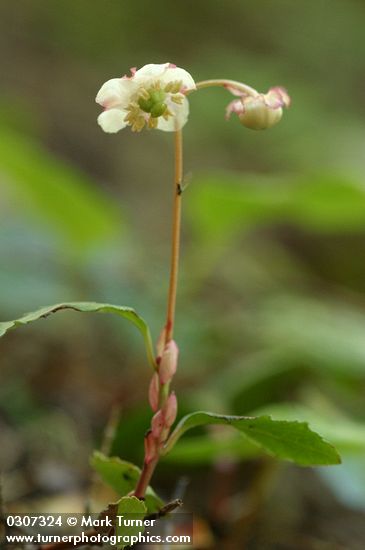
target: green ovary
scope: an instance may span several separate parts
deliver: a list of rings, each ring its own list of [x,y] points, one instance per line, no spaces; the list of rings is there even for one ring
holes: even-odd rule
[[[145,112],[150,113],[152,117],[156,118],[164,114],[167,108],[167,106],[164,102],[166,95],[162,90],[150,90],[148,98],[140,97],[138,100],[138,104],[141,109]]]
[[[152,107],[150,112],[152,117],[156,118],[162,115],[163,115],[167,108],[167,105],[164,103],[157,103]]]

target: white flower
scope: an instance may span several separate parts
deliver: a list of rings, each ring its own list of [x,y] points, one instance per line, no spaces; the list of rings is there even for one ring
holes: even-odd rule
[[[290,98],[285,89],[280,87],[273,87],[265,94],[250,95],[228,88],[234,95],[239,95],[241,98],[233,101],[228,105],[226,112],[226,119],[233,113],[237,114],[242,124],[250,129],[259,130],[269,128],[273,126],[279,122],[283,113],[283,107],[289,107],[290,103]]]
[[[131,69],[131,77],[114,78],[103,84],[96,97],[96,102],[103,106],[105,110],[98,116],[98,123],[105,132],[115,133],[129,125],[133,131],[140,131],[146,126],[150,128],[156,128],[163,131],[173,131],[180,130],[187,122],[189,111],[189,104],[184,92],[196,89],[195,83],[192,77],[188,72],[169,63],[162,64],[148,64],[138,70]]]

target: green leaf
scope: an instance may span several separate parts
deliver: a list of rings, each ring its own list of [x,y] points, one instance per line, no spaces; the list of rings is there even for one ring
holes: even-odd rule
[[[140,468],[133,464],[123,460],[118,457],[108,457],[96,450],[90,459],[90,463],[92,467],[99,475],[103,481],[105,483],[114,489],[120,496],[124,496],[134,490],[139,479],[141,472]],[[150,486],[146,492],[145,503],[149,513],[156,512],[163,506],[163,502]]]
[[[265,408],[260,408],[257,414],[269,414],[277,420],[296,418],[309,423],[311,427],[322,434],[331,441],[342,454],[365,456],[365,423],[357,422],[344,416],[337,409],[329,410],[314,410],[301,404],[285,403],[271,405]]]
[[[196,412],[184,417],[179,423],[171,435],[165,446],[165,453],[169,452],[181,436],[188,430],[200,426],[211,424],[219,424],[231,426],[244,434],[249,440],[263,448],[266,452],[280,459],[292,461],[302,466],[339,464],[341,460],[335,448],[329,443],[325,441],[316,433],[310,430],[307,423],[294,421],[281,421],[273,420],[270,416],[252,417],[247,417],[220,415],[207,412]]]
[[[100,476],[104,482],[112,487],[120,496],[124,496],[134,489],[140,474],[140,469],[135,465],[127,461],[125,461],[117,457],[108,457],[96,450],[91,457],[90,462],[92,467]]]
[[[128,546],[133,546],[138,540],[138,535],[144,532],[143,520],[147,510],[144,502],[133,496],[126,496],[121,498],[118,504],[117,516],[122,516],[119,522],[117,519],[116,530],[116,537],[125,537],[125,543],[118,544],[118,548],[122,549]],[[137,523],[142,520],[142,525],[135,524],[129,525],[124,524],[129,522],[128,521]],[[134,541],[131,537],[137,537]]]
[[[113,313],[122,317],[130,321],[139,329],[143,336],[145,342],[148,360],[154,369],[155,363],[153,351],[152,341],[149,329],[145,321],[137,314],[135,310],[129,307],[92,302],[67,302],[44,307],[23,316],[15,320],[0,323],[0,337],[4,335],[9,330],[39,320],[59,311],[66,310],[71,310],[79,312],[92,312]]]

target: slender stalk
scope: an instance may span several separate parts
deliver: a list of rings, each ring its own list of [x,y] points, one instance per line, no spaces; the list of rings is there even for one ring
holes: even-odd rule
[[[175,132],[174,136],[175,146],[175,163],[173,193],[172,238],[170,273],[167,308],[165,344],[172,340],[173,336],[175,316],[179,261],[180,245],[181,223],[181,204],[183,169],[183,148],[182,131],[180,130]],[[147,489],[155,469],[158,463],[159,455],[154,460],[147,462],[145,461],[135,490],[133,494],[140,499],[144,498]],[[168,395],[169,385],[166,384],[165,391],[161,395],[160,408],[162,407]]]
[[[139,499],[143,499],[153,474],[158,462],[158,456],[156,459],[148,463],[144,462],[144,465],[139,479],[135,490],[133,494]]]
[[[168,343],[173,337],[176,303],[176,298],[178,277],[181,227],[181,201],[182,189],[181,187],[183,175],[183,152],[182,131],[180,130],[175,132],[175,163],[174,186],[173,216],[172,233],[171,265],[170,270],[170,278],[168,296],[166,324],[166,333],[165,342]]]
[[[227,88],[232,88],[238,91],[242,92],[251,96],[256,96],[260,94],[253,88],[243,83],[236,81],[232,80],[220,79],[210,79],[212,80],[207,80],[196,83],[196,90],[214,86],[221,86]]]

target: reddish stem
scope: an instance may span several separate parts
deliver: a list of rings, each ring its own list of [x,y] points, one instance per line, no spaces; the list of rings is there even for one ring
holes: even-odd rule
[[[158,462],[159,457],[155,457],[157,458],[148,463],[144,462],[144,465],[138,482],[136,488],[133,495],[140,499],[143,499],[146,491],[148,487],[153,474]]]
[[[181,203],[183,167],[183,153],[182,132],[180,130],[175,132],[175,161],[174,184],[173,218],[172,223],[172,240],[171,259],[170,276],[168,296],[165,343],[166,344],[172,340],[174,327],[178,276],[180,244],[181,222]],[[156,458],[148,462],[145,461],[134,494],[138,498],[143,499],[159,459],[159,454]],[[161,392],[160,407],[162,407],[168,395],[168,384],[166,384],[165,391]]]
[[[172,242],[171,257],[170,278],[168,296],[165,343],[168,343],[173,337],[174,326],[175,318],[176,300],[178,276],[179,262],[180,242],[181,224],[181,204],[183,168],[183,155],[182,130],[175,132],[175,163],[174,186],[173,218],[172,231]]]

